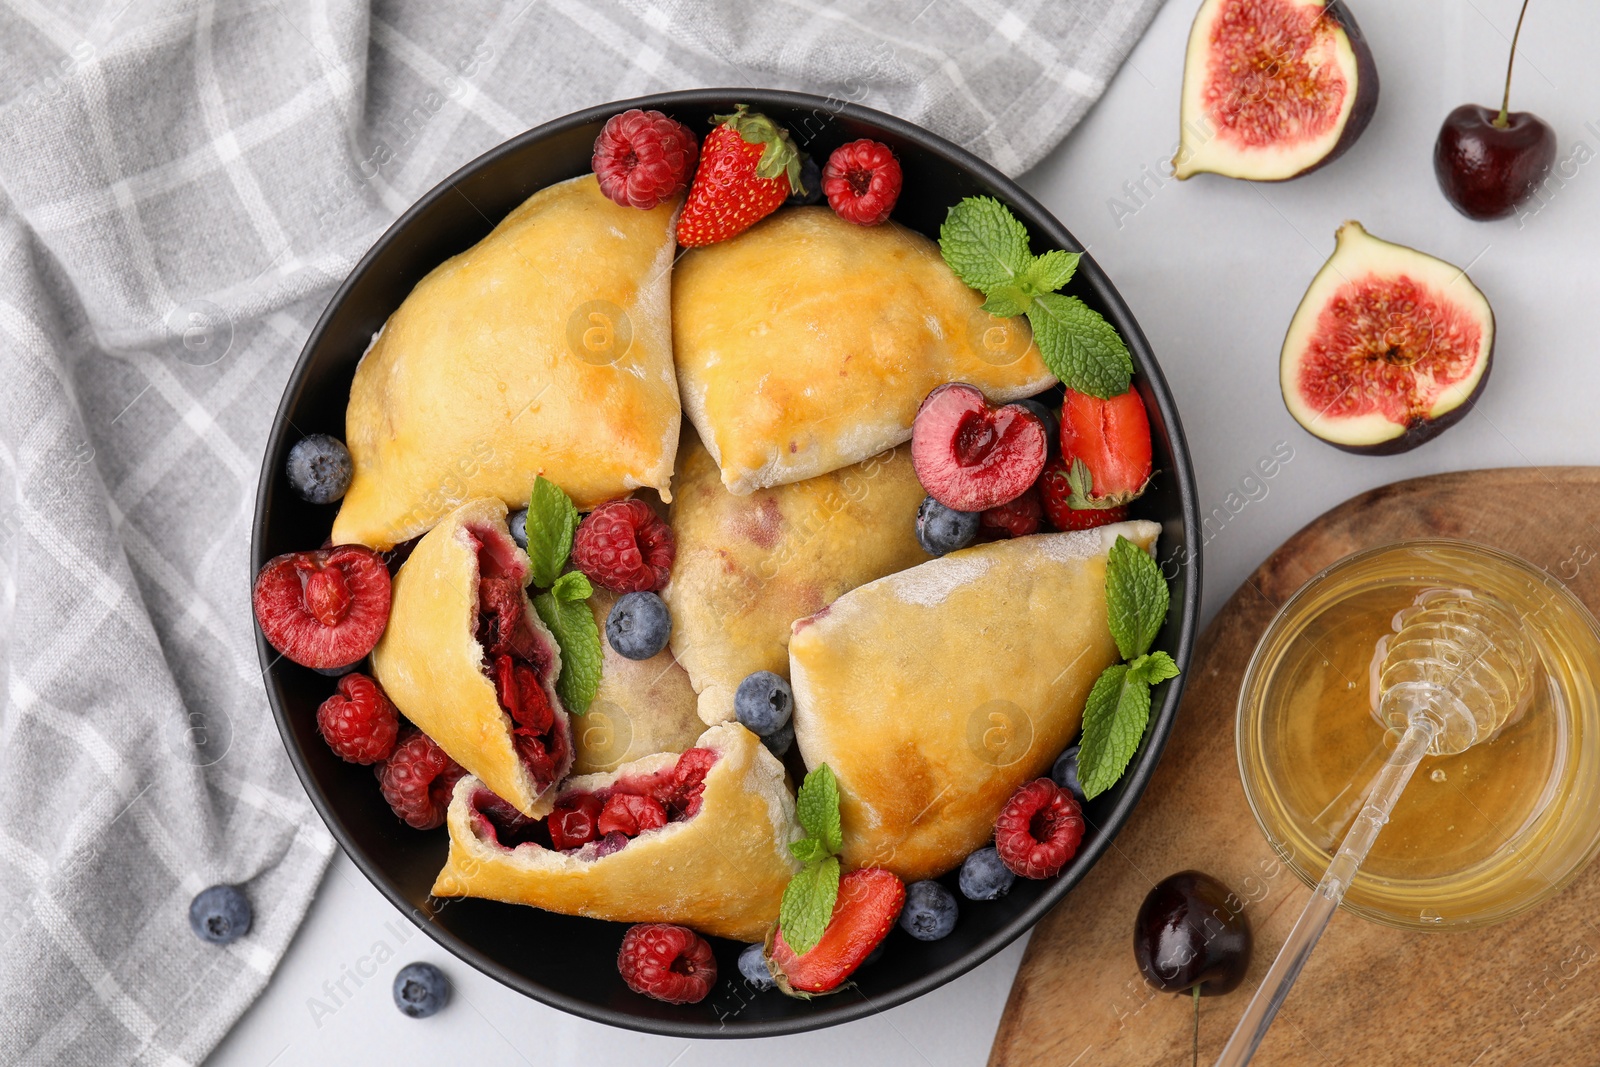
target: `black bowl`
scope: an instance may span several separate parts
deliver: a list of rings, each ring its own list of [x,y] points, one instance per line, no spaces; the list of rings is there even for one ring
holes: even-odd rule
[[[957,930],[943,941],[924,944],[895,929],[880,960],[856,973],[856,991],[807,1001],[751,992],[737,976],[738,943],[714,940],[721,979],[710,997],[697,1005],[671,1006],[634,994],[621,981],[614,961],[624,926],[487,901],[434,899],[428,892],[447,852],[446,831],[419,832],[402,825],[383,801],[370,769],[341,762],[318,736],[314,712],[333,689],[332,680],[279,657],[258,634],[258,649],[273,711],[291,760],[313,802],[348,855],[376,886],[426,933],[465,962],[535,999],[580,1016],[622,1027],[688,1037],[754,1037],[806,1031],[859,1018],[922,995],[983,962],[1031,927],[1086,874],[1127,819],[1151,776],[1173,722],[1184,678],[1167,684],[1142,747],[1119,785],[1086,806],[1090,830],[1072,864],[1051,881],[1019,881],[1007,897],[988,903],[963,902]],[[720,89],[666,93],[589,109],[535,128],[478,158],[429,192],[388,230],[340,287],[312,334],[286,389],[264,457],[253,534],[254,568],[281,553],[317,547],[326,539],[336,508],[305,503],[289,489],[283,471],[288,448],[302,435],[320,431],[343,437],[343,416],[355,367],[373,335],[429,269],[480,240],[501,218],[538,189],[588,171],[594,139],[607,118],[630,107],[657,108],[702,131],[710,116],[745,101],[790,128],[801,148],[821,161],[840,143],[867,136],[892,146],[907,176],[894,219],[933,237],[949,208],[964,196],[987,193],[1007,203],[1028,225],[1035,251],[1082,248],[1059,222],[1003,174],[961,149],[901,119],[850,104],[792,92]],[[1201,530],[1190,463],[1176,409],[1147,341],[1117,292],[1092,260],[1085,256],[1070,289],[1110,319],[1129,345],[1154,432],[1156,478],[1136,514],[1162,523],[1162,568],[1173,581],[1173,608],[1157,643],[1187,669],[1197,624]]]

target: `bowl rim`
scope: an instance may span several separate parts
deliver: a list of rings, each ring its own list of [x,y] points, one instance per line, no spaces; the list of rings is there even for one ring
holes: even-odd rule
[[[1122,792],[1096,834],[1071,865],[1076,877],[1061,876],[1037,900],[960,957],[878,997],[815,999],[816,1011],[783,1019],[722,1020],[717,1024],[639,1014],[575,998],[502,966],[436,923],[401,893],[375,861],[352,838],[321,789],[294,737],[287,710],[265,679],[278,655],[253,624],[267,698],[288,757],[315,810],[351,861],[389,902],[441,947],[470,966],[530,998],[583,1019],[635,1031],[685,1038],[755,1038],[804,1033],[871,1016],[922,996],[982,964],[1029,931],[1102,859],[1150,782],[1173,726],[1196,639],[1201,599],[1202,541],[1197,492],[1188,447],[1171,393],[1149,343],[1132,312],[1098,264],[1085,251],[1077,273],[1112,315],[1165,426],[1175,464],[1170,473],[1178,493],[1185,544],[1178,572],[1186,577],[1181,602],[1172,605],[1178,614],[1178,643],[1172,654],[1182,672],[1169,683],[1159,708],[1153,708],[1143,745],[1121,779]],[[1055,216],[1007,175],[963,148],[907,120],[848,101],[796,91],[745,87],[711,87],[650,94],[591,106],[542,123],[486,151],[451,173],[418,199],[385,230],[339,285],[312,329],[285,384],[262,457],[252,528],[250,581],[261,565],[267,525],[266,492],[277,473],[274,461],[290,428],[289,415],[331,322],[355,286],[422,213],[479,170],[548,137],[607,118],[630,108],[727,107],[732,102],[813,110],[874,127],[912,143],[988,185],[1053,247],[1083,251],[1083,246]]]

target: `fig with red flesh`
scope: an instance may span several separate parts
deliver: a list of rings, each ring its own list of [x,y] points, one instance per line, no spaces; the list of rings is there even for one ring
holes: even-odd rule
[[[1186,54],[1181,107],[1181,142],[1172,167],[1180,180],[1201,172],[1260,181],[1283,181],[1309,172],[1339,157],[1354,143],[1369,123],[1377,104],[1379,83],[1370,48],[1347,8],[1337,0],[1204,0],[1192,27]]]
[[[1496,325],[1488,300],[1461,269],[1429,255],[1373,237],[1356,221],[1339,228],[1335,252],[1315,277],[1292,320],[1281,354],[1281,386],[1288,411],[1305,430],[1340,449],[1362,454],[1394,454],[1414,448],[1460,420],[1471,407],[1488,379]]]

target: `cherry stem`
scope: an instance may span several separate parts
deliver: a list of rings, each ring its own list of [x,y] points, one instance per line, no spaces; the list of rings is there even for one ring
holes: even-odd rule
[[[1200,985],[1196,984],[1192,989],[1194,1009],[1193,1026],[1193,1067],[1198,1067],[1199,1028],[1200,1012],[1200,1000],[1201,992]]]
[[[1512,73],[1518,40],[1528,5],[1528,0],[1523,0],[1511,45],[1511,54],[1509,58],[1502,106],[1497,117],[1491,123],[1498,128],[1504,129],[1508,126],[1509,100]]]

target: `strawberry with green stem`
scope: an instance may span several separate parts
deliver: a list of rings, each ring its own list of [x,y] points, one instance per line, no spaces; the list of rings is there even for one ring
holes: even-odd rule
[[[700,159],[677,228],[677,244],[686,247],[704,246],[731,238],[778,209],[793,192],[804,192],[800,179],[801,156],[787,131],[765,115],[749,111],[747,105],[739,104],[733,114],[713,116],[716,127],[701,144]]]

